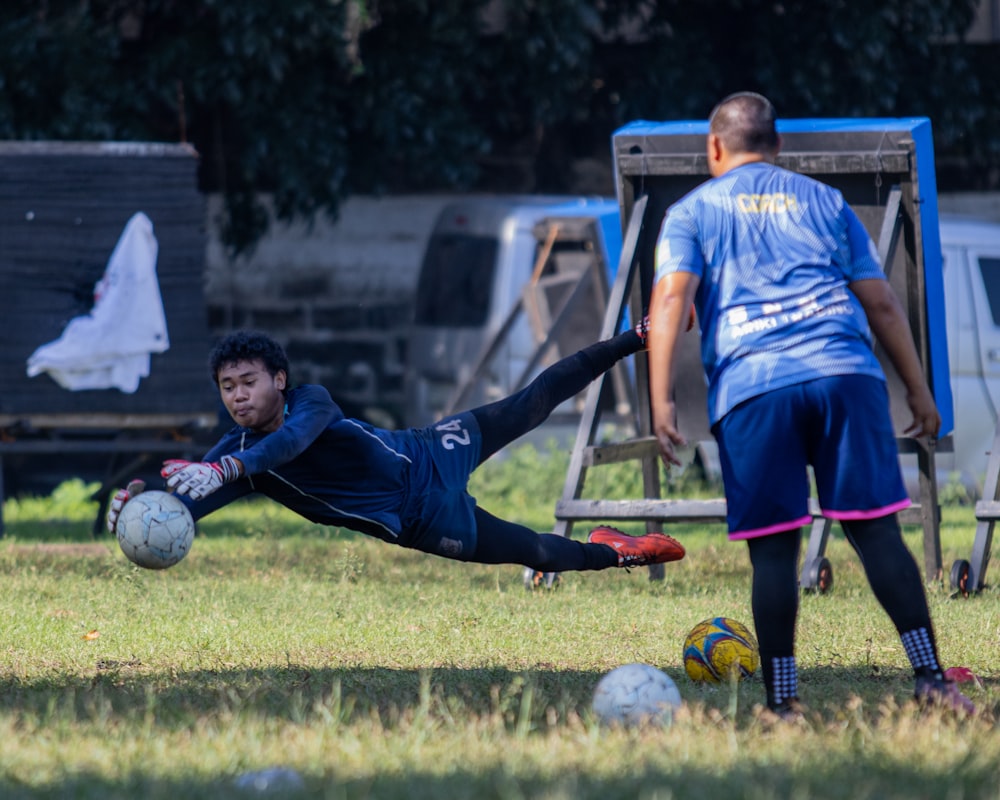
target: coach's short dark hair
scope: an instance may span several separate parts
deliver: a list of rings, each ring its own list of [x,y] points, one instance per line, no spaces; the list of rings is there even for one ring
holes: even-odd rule
[[[273,376],[282,371],[289,376],[289,364],[287,356],[281,345],[268,335],[257,331],[237,331],[226,336],[215,346],[209,357],[209,365],[213,381],[218,385],[218,374],[223,367],[242,361],[261,360],[269,374]]]
[[[774,107],[766,97],[753,92],[739,92],[728,96],[718,103],[709,117],[710,132],[717,135],[727,149],[735,153],[771,153],[777,150],[779,142],[776,126],[776,115]]]

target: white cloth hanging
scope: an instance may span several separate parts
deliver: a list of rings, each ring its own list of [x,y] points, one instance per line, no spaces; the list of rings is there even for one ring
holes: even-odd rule
[[[135,393],[141,379],[150,375],[150,354],[164,352],[169,349],[168,331],[156,271],[158,248],[151,221],[143,212],[137,212],[127,223],[110,257],[104,274],[94,289],[94,306],[88,315],[74,318],[67,325],[59,339],[38,347],[27,361],[27,373],[30,378],[46,371],[61,387],[72,390],[117,388],[124,393]]]

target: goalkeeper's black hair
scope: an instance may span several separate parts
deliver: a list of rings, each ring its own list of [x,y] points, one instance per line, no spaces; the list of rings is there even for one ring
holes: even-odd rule
[[[223,367],[242,361],[260,360],[272,377],[280,371],[284,371],[287,379],[289,372],[289,364],[287,356],[281,345],[268,335],[257,331],[237,331],[226,336],[215,346],[209,357],[209,366],[213,382],[218,386],[218,374]]]

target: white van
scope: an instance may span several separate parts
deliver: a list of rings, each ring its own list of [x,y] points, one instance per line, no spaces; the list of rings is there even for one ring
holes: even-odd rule
[[[533,195],[472,197],[451,203],[442,209],[427,244],[417,284],[413,326],[407,343],[406,394],[406,424],[425,425],[441,417],[457,387],[468,380],[487,344],[497,339],[497,350],[470,394],[462,401],[461,410],[505,397],[514,387],[537,347],[537,339],[523,313],[506,335],[497,336],[533,274],[540,247],[535,226],[549,218],[593,218],[610,280],[617,268],[621,247],[621,228],[618,203],[615,199]]]
[[[954,408],[954,453],[938,453],[936,460],[939,470],[957,473],[965,486],[980,488],[995,432],[1000,404],[1000,224],[964,217],[942,214],[940,220],[948,352]]]

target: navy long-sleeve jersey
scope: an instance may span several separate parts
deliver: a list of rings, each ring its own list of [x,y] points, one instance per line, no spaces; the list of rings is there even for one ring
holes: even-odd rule
[[[204,461],[216,461],[229,454],[243,462],[245,475],[197,502],[184,498],[196,520],[249,493],[263,494],[313,522],[349,528],[394,543],[452,557],[469,558],[475,549],[474,499],[466,492],[468,477],[478,460],[481,439],[474,417],[465,413],[432,427],[399,431],[385,430],[345,416],[324,387],[306,384],[287,392],[284,423],[276,432],[261,433],[236,425],[204,456]]]

